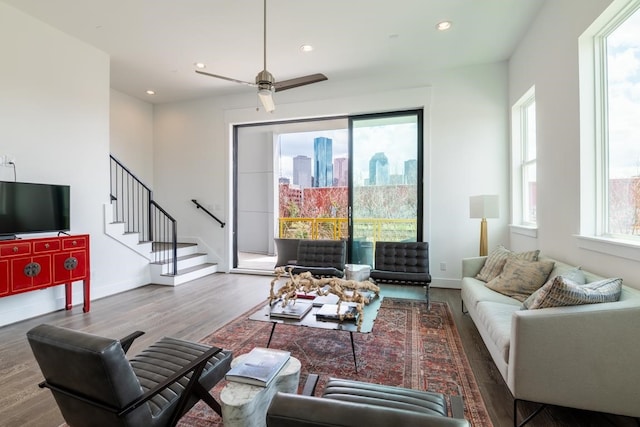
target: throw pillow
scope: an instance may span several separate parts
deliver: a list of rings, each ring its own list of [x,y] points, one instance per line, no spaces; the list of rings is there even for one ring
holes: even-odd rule
[[[487,283],[486,286],[491,289],[522,302],[535,291],[545,284],[548,276],[553,268],[555,263],[549,260],[541,261],[529,261],[513,257],[509,257],[506,262],[502,271],[498,276]]]
[[[560,276],[573,282],[580,284],[586,284],[586,279],[584,273],[581,269],[581,267],[576,267],[569,270],[562,272],[558,275],[554,275],[547,280],[547,282],[552,281],[557,277]],[[537,290],[526,299],[523,303],[522,309],[528,309],[533,301],[537,298],[539,293],[545,288],[544,284],[542,287]]]
[[[533,302],[529,305],[529,309],[534,309],[597,303],[618,301],[620,297],[622,288],[622,278],[611,278],[585,284],[581,285],[561,276],[559,276],[545,284]]]
[[[498,276],[502,271],[509,256],[514,256],[524,260],[533,261],[537,261],[538,259],[539,250],[531,251],[527,252],[515,253],[507,249],[504,246],[500,245],[490,252],[481,270],[476,277],[477,279],[488,282]]]

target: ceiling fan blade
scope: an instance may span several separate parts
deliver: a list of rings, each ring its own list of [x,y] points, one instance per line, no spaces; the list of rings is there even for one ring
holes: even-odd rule
[[[325,75],[320,73],[305,76],[277,82],[274,85],[276,92],[298,87],[322,81],[329,79]]]
[[[250,86],[254,87],[257,85],[254,83],[248,82],[236,79],[223,76],[205,72],[199,70],[195,70],[196,73],[208,76],[225,80],[233,82]]]

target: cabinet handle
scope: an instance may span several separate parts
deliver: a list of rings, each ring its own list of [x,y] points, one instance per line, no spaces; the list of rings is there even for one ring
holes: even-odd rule
[[[74,240],[72,243],[72,245],[76,246],[77,245],[77,241]]]
[[[17,249],[19,248],[14,246],[13,248],[13,252],[16,253],[17,253],[19,249]]]
[[[47,250],[50,246],[50,244],[46,243],[45,246],[45,247]]]
[[[23,271],[26,276],[29,277],[34,277],[41,273],[41,266],[39,263],[35,262],[31,262],[25,266]]]

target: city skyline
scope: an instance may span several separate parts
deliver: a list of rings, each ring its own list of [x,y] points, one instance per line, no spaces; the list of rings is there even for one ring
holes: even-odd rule
[[[356,129],[357,141],[361,141],[354,148],[355,162],[354,185],[366,185],[369,179],[369,163],[372,157],[378,152],[384,152],[388,159],[388,170],[389,176],[403,176],[407,174],[407,162],[417,162],[417,145],[415,139],[415,126],[405,124],[400,125]],[[279,168],[278,172],[280,177],[288,177],[295,186],[293,159],[299,156],[303,156],[313,159],[314,155],[314,139],[322,137],[332,140],[332,160],[331,164],[334,170],[333,185],[347,185],[348,181],[344,177],[348,171],[348,129],[343,129],[280,134],[278,142]],[[336,160],[346,166],[337,172]],[[402,183],[417,181],[404,177]],[[312,167],[311,173],[312,179],[316,172]],[[397,143],[404,140],[408,143]]]

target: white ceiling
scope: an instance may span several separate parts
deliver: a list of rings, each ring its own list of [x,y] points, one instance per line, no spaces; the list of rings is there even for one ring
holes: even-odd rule
[[[331,81],[354,79],[361,75],[382,75],[386,70],[399,69],[420,71],[507,60],[545,0],[267,0],[267,68],[279,81],[319,72],[324,73]],[[111,55],[111,88],[149,102],[162,103],[222,94],[239,93],[255,90],[246,86],[195,74],[194,62],[204,62],[207,66],[205,71],[252,82],[263,66],[263,0],[0,0]],[[434,27],[440,20],[451,20],[454,26],[447,32],[438,32]],[[309,43],[316,48],[312,53],[302,53],[299,47]],[[148,89],[156,90],[156,96],[150,97],[144,93]]]

